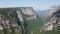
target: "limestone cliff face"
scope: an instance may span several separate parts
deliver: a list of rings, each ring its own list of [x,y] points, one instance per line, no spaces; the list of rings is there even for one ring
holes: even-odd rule
[[[36,15],[32,7],[22,7],[18,8],[4,8],[0,9],[0,30],[9,29],[13,32],[15,30],[11,30],[15,27],[17,28],[15,29],[17,33],[18,30],[20,34],[21,31],[22,33],[23,34],[27,34],[25,30],[25,28],[26,30],[28,25],[27,24],[27,20],[31,20],[36,19]]]
[[[54,29],[59,26],[60,26],[60,5],[56,5],[58,6],[52,6],[50,10],[48,16],[49,14],[50,18],[49,20],[45,25],[45,29],[43,30],[48,31],[49,31]]]
[[[21,17],[23,13],[27,18],[26,19],[26,20],[35,19],[36,19],[36,15],[32,7],[28,7],[24,8],[24,7],[19,9],[22,9],[20,10],[15,11],[17,12],[18,16],[22,22],[23,20],[23,18]],[[21,12],[22,10],[22,13]]]
[[[60,5],[55,5],[51,7],[48,14],[50,16],[55,12],[56,12],[60,9]]]

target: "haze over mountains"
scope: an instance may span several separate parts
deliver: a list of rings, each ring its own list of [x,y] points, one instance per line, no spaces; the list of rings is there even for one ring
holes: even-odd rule
[[[59,34],[60,28],[60,5],[55,5],[53,6],[49,9],[44,11],[38,10],[36,13],[41,17],[42,16],[43,21],[44,19],[44,25],[42,26],[44,31],[46,31],[46,33],[44,34],[50,34],[48,33],[53,34]],[[46,22],[46,20],[47,20],[47,21]],[[56,31],[56,32],[55,33],[55,31]],[[44,32],[43,31],[43,33],[44,33]]]
[[[0,8],[0,30],[1,34],[9,34],[7,33],[12,34],[57,34],[58,33],[59,34],[60,32],[60,5],[54,5],[56,6],[52,6],[50,9],[44,10],[39,10],[41,9],[35,10],[31,7],[23,7],[9,8]]]

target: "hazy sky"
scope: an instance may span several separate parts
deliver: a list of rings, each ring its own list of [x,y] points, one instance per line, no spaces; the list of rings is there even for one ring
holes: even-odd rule
[[[34,9],[40,9],[44,10],[49,8],[54,5],[59,5],[60,4],[60,0],[0,0],[0,8],[7,7],[34,7]]]

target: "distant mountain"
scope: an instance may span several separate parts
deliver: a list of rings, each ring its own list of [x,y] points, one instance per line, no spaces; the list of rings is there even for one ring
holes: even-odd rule
[[[41,16],[42,15],[43,16],[47,16],[49,11],[49,9],[47,10],[35,10],[36,13]]]
[[[36,13],[43,21],[45,24],[47,22],[49,17],[48,14],[49,13],[49,9],[45,10],[35,10]]]

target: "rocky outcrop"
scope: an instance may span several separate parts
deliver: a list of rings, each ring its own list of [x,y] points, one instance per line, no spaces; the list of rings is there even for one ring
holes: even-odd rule
[[[59,26],[60,26],[60,5],[55,5],[57,6],[52,6],[50,10],[49,11],[48,15],[50,16],[49,21],[45,24],[44,29],[44,31],[49,31],[54,29]]]
[[[28,24],[27,26],[27,21],[30,20],[36,19],[36,15],[32,7],[21,7],[19,8],[4,8],[0,9],[0,30],[4,30],[5,32],[4,33],[6,34],[6,29],[8,29],[14,34],[13,32],[15,32],[15,31],[21,33],[19,34],[23,33],[21,34],[27,34],[27,30]],[[16,30],[14,30],[14,29],[15,29]]]

